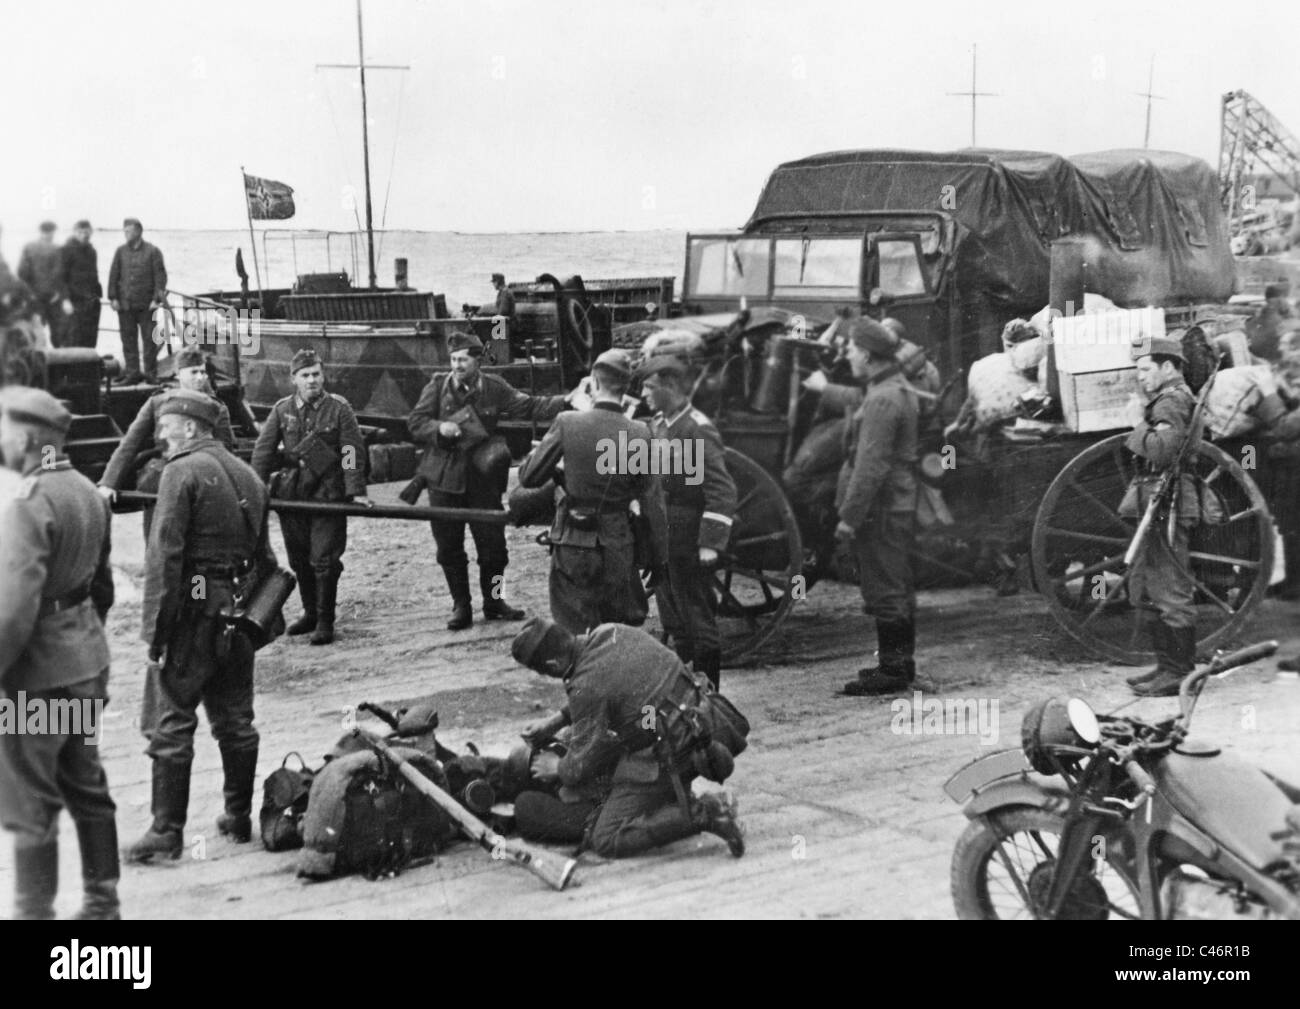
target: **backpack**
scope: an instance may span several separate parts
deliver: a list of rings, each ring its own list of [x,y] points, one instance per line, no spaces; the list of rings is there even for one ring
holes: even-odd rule
[[[274,852],[291,850],[303,847],[301,824],[307,809],[312,782],[317,772],[309,768],[296,751],[286,755],[281,766],[266,777],[263,783],[263,801],[259,815],[260,834],[265,850]],[[287,768],[289,757],[296,757],[300,766],[297,770]]]
[[[322,879],[358,871],[369,879],[398,874],[412,860],[437,853],[457,836],[457,827],[448,815],[416,790],[388,761],[369,750],[344,754],[328,762],[314,778],[302,827],[303,847],[296,870],[300,877]],[[395,750],[435,784],[445,789],[448,783],[438,761],[422,751],[402,747]]]

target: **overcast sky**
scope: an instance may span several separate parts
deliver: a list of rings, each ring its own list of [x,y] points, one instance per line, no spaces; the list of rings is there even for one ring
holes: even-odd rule
[[[743,224],[768,173],[778,162],[822,151],[858,147],[958,148],[970,144],[970,100],[945,94],[970,89],[972,42],[978,45],[980,91],[978,144],[1069,153],[1141,145],[1149,59],[1156,57],[1151,145],[1217,160],[1220,96],[1245,88],[1300,134],[1300,2],[1244,0],[1226,4],[1125,2],[864,2],[860,0],[617,0],[364,0],[367,61],[410,65],[410,72],[374,71],[369,83],[375,224],[396,228],[473,231],[729,228]],[[352,228],[346,187],[362,192],[360,100],[355,71],[316,70],[316,63],[357,62],[355,0],[0,0],[6,143],[0,166],[0,221],[9,262],[43,217],[65,228],[82,215],[115,232],[125,214],[141,217],[147,228],[233,228],[245,224],[239,168],[294,186],[298,227]]]

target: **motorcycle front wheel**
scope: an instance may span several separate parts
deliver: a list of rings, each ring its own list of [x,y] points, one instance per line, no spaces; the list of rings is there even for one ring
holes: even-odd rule
[[[955,846],[951,870],[951,886],[956,912],[961,920],[1038,919],[1050,885],[1063,826],[1063,818],[1039,809],[1019,807],[991,813],[970,823]],[[1059,918],[1080,920],[1141,919],[1141,908],[1136,881],[1130,868],[1125,865],[1119,844],[1107,843],[1097,848],[1098,854],[1073,885],[1062,906]]]

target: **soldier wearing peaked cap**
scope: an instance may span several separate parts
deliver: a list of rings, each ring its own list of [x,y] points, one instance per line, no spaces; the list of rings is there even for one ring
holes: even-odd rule
[[[291,359],[290,370],[296,392],[279,400],[268,414],[253,451],[252,466],[260,478],[269,483],[271,498],[330,502],[353,501],[369,506],[365,472],[367,450],[352,406],[341,396],[326,392],[323,367],[315,351],[301,348]],[[302,616],[287,627],[290,635],[312,634],[310,644],[323,645],[333,642],[338,588],[347,538],[347,517],[335,515],[297,515],[285,513],[279,520],[291,569],[296,575],[304,610]],[[285,464],[276,470],[277,453]]]
[[[1158,665],[1148,673],[1128,679],[1135,692],[1146,697],[1176,695],[1181,678],[1194,669],[1196,648],[1194,590],[1190,572],[1190,532],[1199,520],[1199,501],[1191,475],[1182,476],[1170,504],[1177,510],[1171,533],[1168,510],[1158,513],[1130,575],[1129,592],[1136,604],[1147,611],[1147,625]],[[1142,419],[1127,439],[1127,448],[1138,456],[1139,466],[1119,514],[1135,520],[1143,515],[1164,473],[1176,465],[1186,438],[1200,435],[1189,430],[1196,402],[1183,377],[1184,354],[1181,343],[1175,339],[1144,337],[1134,339],[1132,350],[1139,385],[1148,399]]]
[[[158,433],[168,446],[168,461],[162,475],[146,558],[142,633],[151,661],[161,661],[157,720],[146,752],[152,760],[152,826],[126,854],[129,862],[144,863],[156,857],[179,858],[188,805],[198,705],[203,704],[223,762],[225,812],[217,821],[218,832],[244,843],[251,837],[251,806],[260,737],[254,726],[254,645],[222,617],[232,612],[237,582],[252,572],[262,579],[276,567],[266,536],[268,495],[254,471],[216,441],[211,432],[219,415],[215,401],[203,393],[182,389],[166,394],[158,408]]]
[[[849,327],[848,359],[854,376],[866,390],[846,432],[846,458],[841,470],[836,497],[838,539],[851,541],[859,569],[860,587],[866,611],[875,617],[879,665],[862,669],[843,689],[847,695],[878,695],[907,689],[915,678],[915,596],[910,553],[913,546],[917,488],[914,470],[917,460],[919,412],[916,393],[896,366],[896,337],[876,321],[859,317]]]
[[[637,501],[651,533],[646,546],[653,569],[663,565],[666,542],[666,518],[659,478],[642,467],[631,467],[631,459],[649,459],[649,427],[623,414],[623,399],[633,370],[627,352],[613,348],[599,355],[592,368],[593,408],[557,416],[540,444],[520,466],[519,481],[522,487],[537,488],[553,479],[565,488],[551,531],[550,605],[553,619],[571,633],[582,633],[599,624],[613,622],[641,626],[649,608],[636,561],[635,526],[629,512],[630,502]]]
[[[513,388],[502,377],[479,370],[483,344],[473,333],[453,333],[449,340],[451,372],[434,374],[406,421],[413,440],[426,447],[416,477],[428,490],[429,503],[434,506],[501,510],[512,458],[504,437],[496,433],[499,422],[506,419],[551,420],[567,406],[568,396],[533,397]],[[454,604],[447,628],[454,631],[470,627],[473,620],[464,521],[433,521],[431,525],[439,561]],[[503,526],[469,523],[477,554],[485,620],[520,620],[524,612],[508,605],[502,595],[504,571],[509,561]]]
[[[7,468],[25,476],[16,493],[0,507],[0,690],[12,700],[24,696],[28,710],[34,702],[101,715],[108,698],[109,651],[103,621],[114,597],[109,561],[111,521],[108,507],[85,477],[75,471],[62,450],[71,419],[69,411],[45,391],[10,385],[0,393],[0,453]],[[15,835],[15,917],[51,919],[58,882],[58,818],[65,806],[75,823],[80,847],[85,899],[80,918],[116,918],[120,914],[116,888],[119,876],[115,810],[99,755],[96,725],[77,719],[79,726],[52,722],[41,732],[0,731],[0,822]]]
[[[656,588],[661,620],[683,662],[689,662],[717,688],[720,679],[721,641],[714,611],[712,576],[721,551],[727,547],[737,503],[736,486],[726,467],[723,440],[710,419],[691,405],[692,379],[686,362],[672,354],[650,357],[642,366],[642,390],[652,409],[658,411],[651,422],[652,441],[665,441],[681,450],[670,454],[673,459],[695,458],[700,469],[694,474],[683,472],[685,466],[673,466],[674,471],[662,475],[668,523],[668,558],[665,578]]]
[[[565,755],[552,770],[561,784],[560,797],[530,790],[516,797],[516,823],[523,836],[534,841],[583,842],[602,857],[626,857],[706,831],[725,840],[733,857],[744,855],[744,840],[734,801],[727,793],[690,794],[693,771],[673,775],[661,764],[653,746],[623,745],[634,736],[629,731],[666,700],[675,705],[695,703],[704,689],[673,652],[641,629],[614,623],[603,624],[576,637],[548,619],[534,617],[526,623],[511,645],[515,660],[545,676],[563,679],[568,703],[558,715],[525,731],[525,739],[539,746],[551,741],[566,726],[572,727]]]

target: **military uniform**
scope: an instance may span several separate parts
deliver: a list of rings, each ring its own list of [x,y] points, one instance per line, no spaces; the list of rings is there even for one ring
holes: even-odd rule
[[[612,858],[627,857],[707,830],[726,837],[736,856],[744,852],[732,806],[719,807],[715,797],[689,799],[689,809],[682,809],[673,782],[650,747],[629,753],[613,734],[643,720],[644,714],[690,678],[679,658],[643,630],[618,624],[603,624],[576,639],[576,655],[564,683],[568,701],[564,714],[572,729],[566,752],[559,762],[560,798],[528,791],[516,799],[516,824],[522,836],[535,840],[572,841],[581,837],[596,854]],[[525,643],[533,629],[548,623],[533,619],[516,639],[513,651],[519,661],[530,664]],[[689,793],[691,775],[681,775],[681,788]]]
[[[414,441],[427,446],[418,471],[428,489],[428,502],[434,506],[501,510],[512,458],[503,436],[495,434],[501,419],[552,420],[567,406],[565,396],[530,396],[510,386],[503,378],[479,371],[467,387],[451,374],[436,374],[426,386],[406,423]],[[485,617],[492,619],[506,610],[500,586],[508,559],[504,527],[492,524],[469,523],[476,547]],[[464,521],[434,521],[430,523],[437,548],[437,561],[442,567],[455,608],[467,614],[471,608]],[[455,416],[468,417],[466,437],[451,442],[439,433],[440,423]]]
[[[279,400],[268,414],[253,451],[252,466],[261,480],[270,482],[277,449],[282,448],[289,461],[289,471],[298,470],[288,489],[272,488],[273,496],[297,500],[339,502],[366,494],[365,462],[367,450],[352,407],[342,396],[325,392],[312,404],[296,393]],[[332,641],[339,579],[344,568],[341,559],[347,543],[347,516],[330,515],[297,515],[285,513],[278,518],[290,567],[296,575],[304,609],[304,618],[290,627],[291,634],[314,630],[313,643]]]
[[[220,615],[232,608],[236,578],[254,567],[263,575],[276,564],[265,536],[268,494],[257,474],[211,437],[193,439],[170,457],[163,473],[146,561],[142,635],[152,657],[164,656],[159,678],[158,720],[146,752],[153,761],[153,828],[131,852],[132,860],[144,861],[156,853],[178,858],[187,812],[197,706],[202,702],[222,756],[226,814],[217,827],[246,841],[260,736],[254,727],[254,648],[242,633],[229,630]]]
[[[106,704],[110,656],[103,621],[114,597],[109,561],[111,520],[108,504],[60,452],[52,467],[32,466],[0,514],[0,685],[12,702],[40,700],[51,709],[72,704],[84,711]],[[80,844],[86,900],[82,917],[116,917],[118,868],[115,809],[96,743],[81,735],[50,731],[38,734],[0,733],[0,816],[6,829],[15,832],[16,917],[53,917],[52,903],[58,884],[58,815],[65,806],[75,822]],[[44,392],[11,387],[3,393],[5,410],[71,419],[66,410]],[[102,729],[82,723],[83,734]],[[72,725],[46,726],[70,730]]]
[[[673,472],[661,475],[668,522],[668,557],[666,577],[656,589],[661,621],[683,662],[690,662],[717,685],[721,642],[714,611],[712,569],[701,566],[698,551],[704,547],[721,552],[727,548],[737,503],[736,486],[726,467],[724,446],[719,432],[708,417],[689,404],[671,419],[657,413],[650,425],[654,441],[664,439],[681,445],[684,459],[689,444],[702,471],[702,482],[688,484],[684,466],[672,466]]]
[[[1190,573],[1190,532],[1199,521],[1199,502],[1192,476],[1182,476],[1172,502],[1177,511],[1171,540],[1168,531],[1169,509],[1158,510],[1129,575],[1129,594],[1135,605],[1149,612],[1148,627],[1159,665],[1147,676],[1129,678],[1136,687],[1162,676],[1169,680],[1193,671],[1195,659],[1195,625],[1194,588]],[[1188,434],[1196,401],[1181,375],[1162,386],[1144,407],[1144,418],[1127,438],[1126,447],[1139,457],[1139,471],[1131,483],[1130,507],[1121,507],[1122,516],[1140,520],[1162,477],[1176,463]],[[1172,344],[1181,359],[1181,347],[1174,341],[1159,341]]]
[[[640,626],[648,614],[647,602],[637,563],[629,504],[636,499],[651,529],[652,567],[660,567],[666,535],[666,518],[659,479],[647,473],[632,473],[623,464],[637,452],[647,460],[650,432],[644,423],[626,418],[619,404],[601,401],[588,411],[565,413],[556,418],[539,446],[519,468],[519,483],[525,487],[539,487],[558,476],[565,488],[550,534],[552,556],[549,589],[552,616],[557,623],[576,635],[600,624],[614,622]]]

